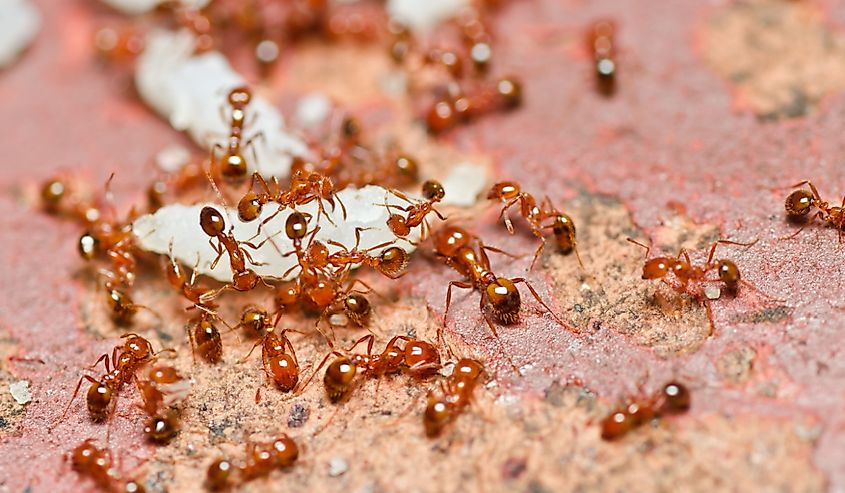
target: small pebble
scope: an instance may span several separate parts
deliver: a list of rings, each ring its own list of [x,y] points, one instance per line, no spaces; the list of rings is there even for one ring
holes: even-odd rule
[[[11,394],[17,403],[21,405],[24,405],[31,402],[32,398],[29,387],[29,382],[24,380],[20,380],[9,385],[9,390]]]
[[[714,286],[706,286],[704,290],[704,294],[708,299],[713,300],[719,299],[721,294],[721,290],[718,286]]]
[[[347,461],[344,459],[339,457],[335,457],[330,460],[329,465],[329,476],[333,477],[337,477],[347,472],[349,468]]]

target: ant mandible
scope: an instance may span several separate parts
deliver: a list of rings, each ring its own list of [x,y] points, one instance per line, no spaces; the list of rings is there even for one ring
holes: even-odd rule
[[[785,200],[785,209],[788,216],[793,219],[808,217],[814,206],[818,210],[810,219],[808,223],[818,219],[827,224],[836,228],[840,244],[842,240],[842,234],[845,229],[845,195],[840,206],[833,206],[828,202],[823,200],[816,188],[810,181],[805,180],[789,187],[793,188],[808,185],[811,190],[801,189],[793,191]],[[796,236],[806,227],[806,223],[797,232],[785,238],[791,238]]]
[[[253,158],[257,160],[254,144],[256,139],[263,139],[263,132],[259,132],[245,141],[243,135],[246,122],[246,115],[245,111],[252,98],[252,93],[249,88],[241,86],[231,90],[226,98],[231,109],[230,121],[230,132],[226,146],[215,143],[212,149],[212,161],[216,166],[223,178],[230,182],[236,182],[245,178],[248,171],[247,163],[243,153],[247,148],[251,148],[253,152]],[[218,161],[217,150],[226,150]],[[222,119],[226,120],[224,114]]]

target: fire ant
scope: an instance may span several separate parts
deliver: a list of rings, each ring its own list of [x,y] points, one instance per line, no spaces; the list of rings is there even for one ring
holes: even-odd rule
[[[713,262],[715,250],[719,244],[736,245],[750,247],[758,241],[743,243],[726,240],[718,240],[712,244],[706,262],[700,266],[693,265],[686,250],[682,248],[676,257],[662,257],[648,258],[651,248],[631,238],[627,238],[628,241],[645,249],[646,260],[643,266],[642,279],[660,279],[678,292],[699,295],[700,293],[691,290],[690,283],[717,282],[706,278],[707,273],[715,269],[719,276],[719,281],[723,282],[728,291],[735,293],[741,281],[740,271],[733,261],[726,259],[721,259]],[[679,283],[674,286],[668,282],[666,277],[671,271]]]
[[[276,385],[282,392],[290,392],[295,388],[299,377],[299,366],[294,347],[286,335],[287,330],[283,330],[279,335],[275,334],[275,324],[270,322],[269,318],[264,310],[254,307],[247,307],[242,317],[242,324],[245,319],[253,331],[263,333],[263,336],[240,362],[245,362],[259,344],[262,348],[262,361],[265,373]],[[280,317],[276,318],[277,323]]]
[[[386,197],[384,205],[390,213],[391,208],[406,212],[405,216],[391,212],[386,224],[396,237],[406,238],[414,227],[421,226],[421,240],[425,238],[428,227],[426,217],[429,213],[434,212],[442,221],[447,219],[434,208],[434,204],[441,201],[445,195],[445,190],[440,182],[428,179],[422,186],[423,201],[414,202],[401,192],[393,190],[389,192],[411,205],[405,206],[388,205]]]
[[[653,419],[668,415],[685,413],[691,406],[690,392],[682,383],[670,382],[663,387],[660,392],[650,399],[630,403],[617,409],[601,420],[601,438],[608,441],[616,440],[624,436],[629,432],[649,422]]]
[[[522,91],[521,84],[516,78],[504,77],[492,83],[486,83],[470,92],[466,92],[460,89],[456,91],[452,90],[444,97],[438,97],[425,113],[425,123],[430,133],[439,134],[461,123],[495,111],[516,109],[522,102]]]
[[[252,98],[252,91],[246,87],[236,87],[230,91],[227,97],[228,104],[231,108],[230,123],[230,133],[226,147],[216,142],[212,150],[212,160],[218,167],[220,173],[225,180],[232,182],[236,182],[246,177],[248,169],[246,160],[243,155],[243,151],[252,147],[253,158],[257,159],[254,144],[255,140],[264,136],[262,131],[245,141],[243,133],[246,121],[246,115],[245,111]],[[226,150],[223,155],[218,161],[217,156],[217,150]]]
[[[238,241],[234,236],[233,232],[234,226],[230,226],[228,233],[224,233],[225,227],[225,221],[223,215],[215,208],[206,205],[200,212],[200,225],[205,234],[209,236],[209,243],[217,254],[209,269],[213,270],[224,253],[228,253],[231,269],[233,273],[233,279],[230,284],[212,293],[208,293],[203,299],[207,300],[214,297],[226,288],[231,288],[237,291],[249,291],[255,288],[262,279],[255,271],[245,265],[248,260],[252,265],[256,264],[244,246],[247,246],[257,251],[267,239],[257,245],[247,242]],[[213,239],[217,239],[217,244],[213,244]]]
[[[318,210],[317,221],[324,212],[323,201],[328,201],[334,211],[336,198],[341,207],[344,219],[346,218],[346,208],[342,201],[335,196],[335,186],[330,178],[320,173],[299,169],[293,172],[289,190],[273,193],[264,178],[256,172],[253,175],[249,190],[240,200],[238,204],[238,213],[241,220],[245,222],[253,221],[259,217],[264,205],[272,201],[279,204],[278,210],[261,223],[265,224],[287,207],[301,206],[316,200],[318,204]],[[256,181],[262,186],[264,192],[256,193],[254,188]],[[327,215],[328,220],[333,223],[332,219]]]
[[[842,243],[842,233],[845,228],[845,195],[840,206],[833,206],[828,202],[823,200],[816,188],[810,181],[806,180],[789,187],[793,188],[808,185],[812,191],[804,189],[795,190],[786,198],[785,205],[786,212],[790,219],[806,218],[814,206],[818,210],[810,219],[808,223],[817,219],[837,229],[838,239]],[[806,227],[806,223],[797,232],[785,238],[791,238],[796,236]]]
[[[377,378],[387,374],[393,374],[403,370],[415,378],[424,378],[431,375],[441,367],[439,354],[433,344],[406,336],[394,336],[388,343],[380,354],[373,354],[375,335],[369,334],[359,339],[348,349],[342,352],[333,350],[326,355],[303,386],[301,393],[333,354],[336,358],[327,366],[324,378],[324,385],[331,402],[338,402],[349,393],[359,369],[362,369],[365,376]],[[366,353],[352,353],[355,347],[365,342],[367,343]],[[398,340],[406,343],[404,348],[397,347]]]
[[[134,378],[137,370],[144,364],[152,360],[158,354],[153,352],[151,342],[136,334],[127,334],[122,337],[125,343],[114,347],[110,359],[108,354],[102,354],[92,366],[92,368],[104,360],[106,373],[98,380],[88,375],[83,375],[80,379],[66,408],[59,421],[63,420],[79,391],[83,381],[87,380],[91,383],[86,398],[88,411],[94,421],[104,421],[109,414],[109,408],[115,396],[115,403],[117,394],[125,383]],[[114,368],[110,368],[113,363]]]
[[[240,481],[248,481],[260,477],[269,475],[273,470],[286,468],[292,466],[299,457],[299,449],[295,441],[283,433],[279,438],[269,443],[255,442],[246,443],[246,457],[243,464],[237,464],[227,459],[219,459],[210,464],[206,474],[206,487],[214,492],[225,489]]]
[[[385,242],[363,250],[359,249],[361,232],[372,228],[355,227],[355,233],[356,241],[354,247],[350,250],[340,243],[332,240],[327,241],[327,243],[340,249],[326,257],[326,263],[338,268],[350,267],[357,264],[367,265],[389,278],[396,279],[402,276],[409,261],[409,256],[404,249],[393,245],[395,241]],[[369,252],[385,248],[377,257]]]
[[[616,27],[612,21],[603,20],[594,23],[588,31],[586,41],[588,50],[594,61],[594,71],[596,78],[596,86],[599,93],[605,96],[612,96],[616,90],[616,75],[617,71],[615,41],[615,33]]]
[[[102,490],[114,492],[133,493],[142,493],[146,491],[142,484],[133,480],[122,481],[119,474],[114,467],[111,452],[106,449],[98,449],[91,438],[74,448],[70,455],[72,467],[77,473],[90,479]]]
[[[479,383],[484,372],[483,366],[479,361],[465,358],[458,361],[452,374],[443,385],[441,381],[441,394],[436,396],[430,395],[423,417],[423,423],[426,435],[430,437],[437,437],[447,425],[456,419],[463,410],[471,401],[474,390]]]
[[[583,264],[577,251],[575,226],[571,218],[567,215],[558,211],[551,203],[547,196],[538,207],[535,197],[529,193],[521,191],[520,185],[515,182],[506,181],[497,183],[488,192],[487,198],[491,200],[498,200],[504,204],[500,216],[510,234],[514,234],[513,224],[508,214],[510,208],[518,205],[520,214],[529,224],[532,233],[541,241],[536,251],[530,269],[534,266],[545,247],[544,229],[552,229],[560,250],[564,254],[568,254],[574,251],[583,269]],[[542,222],[552,218],[552,223],[544,226]]]
[[[498,338],[498,334],[490,317],[484,309],[487,304],[491,306],[493,318],[498,322],[508,325],[518,322],[521,300],[516,284],[523,283],[527,286],[533,296],[560,325],[573,332],[578,331],[562,321],[540,297],[531,284],[525,278],[512,278],[498,277],[491,271],[490,262],[486,254],[487,250],[504,253],[500,250],[484,245],[480,240],[461,228],[455,226],[451,226],[438,231],[434,238],[435,253],[451,267],[464,276],[470,282],[451,281],[447,290],[444,318],[448,315],[448,311],[451,304],[451,292],[453,287],[478,290],[480,294],[480,309],[494,336]],[[470,244],[474,238],[479,248],[473,248]]]
[[[178,417],[180,412],[174,407],[185,400],[190,389],[190,382],[179,373],[175,368],[168,366],[156,366],[149,371],[147,380],[138,380],[137,385],[142,396],[143,408],[150,416],[145,423],[144,432],[148,439],[155,443],[164,444],[173,439],[179,430]]]

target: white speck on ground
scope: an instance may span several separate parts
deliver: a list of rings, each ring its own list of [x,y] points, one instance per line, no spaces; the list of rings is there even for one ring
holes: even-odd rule
[[[20,380],[9,384],[9,390],[12,396],[19,405],[24,405],[32,401],[32,396],[29,387],[29,382],[24,380]]]

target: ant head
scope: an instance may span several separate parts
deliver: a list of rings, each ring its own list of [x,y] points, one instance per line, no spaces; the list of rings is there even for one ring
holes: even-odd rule
[[[735,288],[739,282],[741,277],[739,269],[733,261],[725,259],[717,261],[717,267],[720,279],[722,281],[730,288]]]
[[[99,250],[99,240],[90,233],[86,232],[80,237],[78,245],[78,250],[82,258],[86,260],[93,260],[96,256]]]
[[[484,369],[481,363],[474,359],[462,358],[456,364],[453,373],[454,376],[465,380],[476,380],[483,374]]]
[[[219,163],[221,175],[229,182],[236,182],[245,178],[248,172],[246,160],[245,159],[240,151],[235,151],[231,152],[227,152],[222,158]]]
[[[389,277],[397,277],[407,266],[409,261],[409,257],[406,251],[399,247],[394,246],[386,249],[382,252],[379,258],[378,270]]]
[[[601,438],[605,440],[614,440],[624,436],[627,432],[631,430],[633,421],[625,410],[621,410],[617,409],[601,421]]]
[[[416,181],[418,178],[418,164],[412,157],[401,155],[394,160],[394,166],[397,173],[411,181]]]
[[[162,416],[152,416],[146,420],[144,428],[144,433],[151,442],[158,444],[165,444],[171,441],[177,434],[179,430],[178,422],[174,413],[168,413]],[[144,491],[138,484],[130,480],[125,485],[125,489],[120,491],[133,492],[140,492]]]
[[[216,209],[212,207],[206,206],[200,211],[200,226],[208,237],[216,237],[222,234],[225,229],[225,221],[222,214]]]
[[[247,269],[245,270],[234,274],[232,282],[232,287],[237,291],[243,292],[252,290],[257,286],[261,279],[259,275],[253,269]]]
[[[504,103],[507,108],[516,108],[521,104],[522,96],[522,92],[521,83],[514,78],[502,78],[496,82],[496,89],[499,96],[503,99]]]
[[[251,93],[250,89],[244,86],[233,88],[228,95],[228,101],[231,106],[237,108],[242,108],[249,104],[251,100]]]
[[[328,262],[329,252],[327,246],[322,242],[318,240],[313,240],[308,247],[308,254],[311,259],[312,263],[318,265],[323,265]]]
[[[71,454],[71,460],[74,468],[83,470],[88,468],[95,464],[102,456],[101,451],[96,447],[91,439],[88,439],[74,449]]]
[[[468,245],[471,240],[471,236],[465,229],[455,226],[446,226],[439,231],[435,236],[435,248],[438,254],[448,257],[454,257],[459,249]]]
[[[347,316],[354,325],[363,326],[367,316],[371,313],[371,307],[369,301],[363,294],[357,293],[351,293],[344,299],[344,309]]]
[[[55,212],[57,209],[66,192],[66,186],[61,180],[57,179],[47,181],[42,187],[41,192],[41,199],[46,210],[50,212]]]
[[[293,211],[287,218],[285,226],[285,232],[289,239],[294,240],[300,240],[306,236],[307,232],[307,220],[304,214],[298,211]]]
[[[295,388],[298,382],[299,371],[295,361],[290,354],[284,353],[272,357],[267,361],[274,383],[284,392],[290,392]]]
[[[445,191],[441,183],[437,181],[433,180],[429,180],[424,182],[422,186],[422,193],[425,199],[435,202],[442,200],[445,195]]]
[[[488,199],[493,199],[510,200],[516,198],[521,192],[520,186],[515,182],[501,182],[494,185],[489,192],[487,196]]]
[[[316,279],[308,285],[306,292],[308,300],[313,306],[310,308],[316,308],[317,310],[321,310],[330,305],[335,299],[336,293],[338,289],[337,285],[329,279],[322,278]]]
[[[112,312],[112,318],[119,324],[126,324],[130,323],[132,318],[138,309],[131,298],[128,294],[120,290],[111,288],[109,291],[108,296],[108,302]]]
[[[399,237],[405,237],[410,233],[410,229],[407,225],[405,217],[398,214],[391,214],[388,219],[386,223],[389,228],[393,234]]]
[[[241,198],[237,206],[239,218],[246,223],[254,220],[260,216],[262,209],[262,203],[257,194],[253,191],[249,191]]]
[[[793,191],[786,199],[785,204],[785,209],[788,215],[795,217],[805,216],[810,212],[811,208],[815,203],[815,199],[813,195],[810,191],[801,189]]]
[[[494,315],[503,323],[508,324],[516,322],[519,312],[521,301],[519,292],[514,283],[510,280],[506,278],[496,278],[495,281],[487,285],[486,292],[488,298],[492,306]]]
[[[680,413],[685,412],[691,407],[691,398],[689,390],[683,384],[676,382],[670,382],[663,387],[660,394],[661,403],[660,406],[660,412],[665,413]]]
[[[574,238],[576,234],[576,229],[573,220],[566,214],[560,213],[554,217],[554,221],[552,225],[553,233],[557,236],[565,236]]]
[[[419,340],[412,340],[406,344],[404,353],[405,363],[413,371],[414,368],[423,368],[427,371],[433,371],[440,366],[440,356],[436,348],[431,344],[427,342]],[[474,373],[468,364],[465,369],[470,370],[469,373]],[[481,370],[479,365],[479,375]]]
[[[220,490],[226,488],[229,483],[229,478],[236,469],[232,463],[224,459],[219,459],[211,464],[208,469],[206,475],[206,487],[212,490]]]
[[[151,343],[146,339],[137,335],[131,335],[126,338],[124,345],[124,351],[131,354],[133,358],[139,361],[144,360],[152,356],[154,354]]]
[[[662,257],[657,257],[647,260],[644,264],[642,274],[642,279],[658,279],[664,277],[669,271],[670,267],[673,263],[670,258]]]

